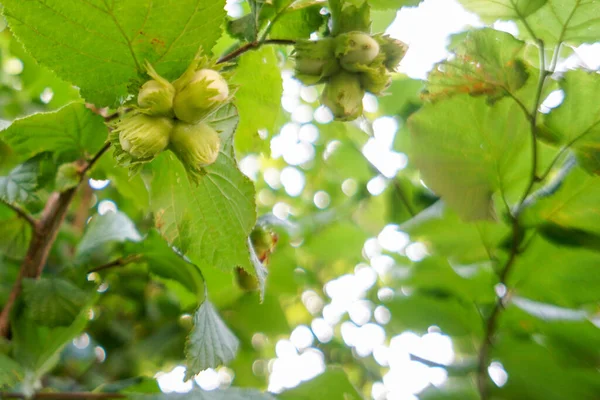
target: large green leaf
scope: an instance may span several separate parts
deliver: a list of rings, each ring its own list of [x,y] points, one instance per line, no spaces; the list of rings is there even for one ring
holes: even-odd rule
[[[547,0],[462,0],[458,1],[468,10],[477,13],[480,17],[486,21],[492,22],[499,19],[510,19],[514,20],[527,17],[536,11],[545,4]]]
[[[571,147],[584,167],[594,173],[600,174],[600,78],[599,74],[580,71],[570,71],[565,74],[564,79],[560,82],[566,97],[560,106],[550,112],[546,119],[546,123],[555,141],[561,145]]]
[[[0,200],[11,204],[14,203],[24,203],[35,198],[34,192],[38,183],[38,162],[30,161],[23,164],[19,165],[9,172],[7,176],[0,177]]]
[[[251,272],[250,258],[247,243],[247,239],[256,221],[256,215],[254,201],[254,188],[250,180],[238,170],[233,159],[225,153],[221,153],[216,163],[207,168],[207,174],[203,176],[197,186],[188,180],[184,169],[180,162],[171,153],[166,153],[152,163],[155,174],[152,185],[151,201],[158,228],[167,240],[201,267],[214,267],[229,271],[238,265]]]
[[[338,367],[329,367],[326,371],[310,381],[302,383],[298,387],[285,391],[278,396],[278,399],[285,400],[310,400],[314,399],[315,394],[318,393],[319,398],[331,400],[358,400],[363,398],[354,387],[343,370]]]
[[[54,112],[35,114],[15,121],[0,133],[0,139],[4,140],[23,160],[43,152],[52,152],[56,160],[67,161],[73,161],[84,157],[88,157],[98,152],[107,138],[107,129],[101,116],[95,114],[81,103],[72,103]]]
[[[435,104],[426,105],[409,119],[409,126],[411,131],[412,147],[409,155],[418,167],[425,184],[444,199],[446,203],[464,219],[471,220],[490,218],[493,214],[491,202],[493,194],[499,190],[508,201],[514,201],[523,189],[525,179],[529,171],[529,124],[518,105],[510,99],[503,99],[491,107],[484,98],[475,98],[465,95],[458,95],[448,100]]]
[[[62,0],[37,1],[3,0],[4,13],[12,29],[35,59],[53,70],[62,78],[80,87],[84,98],[99,105],[111,105],[127,97],[129,82],[139,76],[146,60],[154,64],[158,72],[170,79],[176,78],[185,68],[200,46],[209,53],[221,33],[221,26],[225,19],[224,0],[205,1],[201,0],[175,0],[163,1],[141,0],[66,2]]]
[[[70,325],[75,319],[88,300],[88,296],[83,290],[66,280],[58,278],[41,278],[39,279],[25,279],[23,282],[23,292],[25,303],[31,319],[43,326],[53,327]]]
[[[592,0],[547,0],[546,5],[526,19],[536,36],[544,41],[546,45],[556,45],[563,42],[573,45],[596,42],[600,36],[600,3]]]
[[[517,58],[524,48],[526,43],[516,39],[512,35],[489,28],[484,28],[455,36],[455,44],[451,47],[454,57],[437,65],[435,69],[430,73],[426,87],[426,98],[435,99],[446,97],[462,93],[468,93],[472,95],[487,95],[493,100],[509,94],[513,94],[524,85],[528,78],[528,74],[524,63]]]
[[[194,316],[194,326],[188,337],[186,348],[186,360],[187,368],[185,380],[191,378],[195,375],[208,368],[215,368],[220,365],[226,364],[235,358],[239,345],[239,341],[225,324],[210,301],[206,298]]]
[[[259,137],[259,130],[267,130],[271,136],[281,109],[282,78],[275,52],[272,46],[265,46],[259,50],[245,53],[240,59],[233,78],[232,82],[240,86],[236,94],[236,103],[240,116],[240,122],[236,134],[235,147],[242,152],[264,150],[269,143]]]

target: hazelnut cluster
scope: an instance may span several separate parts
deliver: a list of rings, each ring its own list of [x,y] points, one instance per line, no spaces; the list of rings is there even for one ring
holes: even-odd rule
[[[300,40],[296,43],[294,52],[295,60],[295,76],[306,85],[326,84],[322,93],[321,102],[329,108],[337,120],[353,120],[362,114],[362,100],[366,91],[377,95],[382,93],[391,83],[391,75],[405,54],[408,47],[403,43],[382,34],[373,35],[360,31],[353,31],[339,34],[335,37],[329,37],[314,41],[310,40]]]
[[[176,81],[170,82],[159,75],[148,62],[145,66],[150,79],[141,86],[137,98],[137,104],[132,112],[126,114],[115,123],[109,139],[115,148],[115,157],[122,166],[128,166],[134,174],[143,164],[151,161],[164,150],[169,149],[180,159],[193,179],[197,179],[203,172],[203,168],[215,162],[218,156],[222,141],[217,131],[206,122],[207,117],[219,108],[231,100],[231,92],[226,80],[206,58],[197,55],[184,73]]]

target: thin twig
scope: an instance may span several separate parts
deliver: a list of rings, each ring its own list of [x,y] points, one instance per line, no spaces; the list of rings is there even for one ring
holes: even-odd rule
[[[411,216],[411,217],[415,217],[416,213],[412,206],[403,189],[400,185],[396,178],[395,180],[394,178],[393,183],[396,193],[404,205],[405,205],[406,209]]]
[[[244,53],[251,50],[258,49],[261,45],[265,44],[284,45],[291,45],[295,44],[295,40],[277,39],[269,39],[261,42],[257,41],[250,42],[242,46],[235,50],[230,53],[223,56],[217,61],[217,64],[225,63],[230,61],[238,57]]]
[[[89,270],[88,273],[98,272],[115,267],[122,267],[139,260],[142,258],[142,255],[133,255],[126,257],[117,259],[105,264],[96,267]]]
[[[34,394],[33,397],[29,397],[22,393],[0,392],[0,399],[39,399],[56,400],[71,399],[84,400],[117,399],[126,398],[126,395],[118,393],[103,393],[81,392],[57,392],[59,393],[43,392]]]
[[[23,219],[24,219],[34,230],[37,224],[37,220],[26,211],[20,207],[0,199],[0,203],[1,203],[12,209],[19,217]]]
[[[82,177],[87,173],[104,154],[109,150],[110,146],[110,142],[107,142],[93,157],[86,165],[83,169],[81,173]]]

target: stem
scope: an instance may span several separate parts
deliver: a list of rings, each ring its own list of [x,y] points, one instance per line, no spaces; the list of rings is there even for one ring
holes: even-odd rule
[[[395,190],[395,191],[398,196],[402,202],[405,206],[411,217],[414,217],[416,214],[406,195],[406,194],[403,189],[395,178],[393,183]]]
[[[537,120],[539,113],[539,108],[546,79],[552,72],[546,70],[544,44],[542,40],[536,39],[539,47],[540,67],[540,74],[535,95],[535,99],[532,110],[529,114],[525,107],[524,110],[530,122],[530,127],[532,143],[532,164],[529,182],[520,199],[511,218],[512,220],[512,243],[509,257],[499,273],[499,283],[507,287],[507,279],[515,263],[519,251],[520,233],[521,229],[519,219],[519,215],[527,198],[531,192],[536,182],[540,181],[537,174],[538,160],[537,133]],[[496,332],[498,319],[501,311],[504,306],[505,296],[498,298],[486,322],[484,338],[479,350],[478,361],[478,368],[477,383],[480,394],[481,400],[487,400],[489,397],[488,375],[487,368],[494,337]],[[527,23],[526,18],[521,18],[530,34],[535,38],[534,33]],[[520,104],[523,109],[523,103]]]
[[[79,185],[60,193],[56,192],[52,193],[46,203],[39,220],[33,226],[32,237],[26,254],[23,260],[16,280],[12,288],[7,301],[0,313],[0,337],[10,338],[10,314],[22,289],[22,281],[26,278],[38,278],[41,274],[48,258],[49,254],[58,234],[59,229],[65,218],[70,205],[77,192]],[[85,163],[81,170],[80,185],[85,175],[108,149],[110,144],[106,144],[89,162]]]
[[[13,210],[18,216],[26,221],[31,227],[35,229],[37,222],[33,216],[32,216],[19,206],[12,204],[3,200],[0,200],[0,203],[2,203]]]
[[[478,369],[477,382],[480,395],[482,400],[488,399],[489,392],[487,367],[493,339],[497,327],[497,323],[500,312],[504,305],[504,297],[498,298],[487,320],[485,330],[484,339],[480,347],[478,359]],[[499,282],[506,286],[507,278],[516,260],[518,254],[519,242],[519,224],[518,217],[513,217],[512,243],[509,258],[501,270],[499,278]]]
[[[117,259],[110,262],[91,269],[87,272],[90,273],[97,272],[115,267],[122,267],[139,260],[142,258],[142,255],[133,255],[126,257]]]
[[[103,393],[81,392],[62,392],[56,393],[44,392],[34,394],[33,397],[29,397],[29,399],[45,399],[51,400],[76,399],[115,399],[126,398],[125,395],[117,393]],[[28,399],[28,397],[24,394],[20,393],[0,392],[0,399]]]
[[[223,56],[217,61],[217,64],[225,63],[230,61],[238,57],[244,53],[251,50],[257,49],[264,44],[285,45],[292,45],[296,44],[294,40],[279,39],[269,39],[267,40],[250,42],[242,46],[235,50],[230,53]]]

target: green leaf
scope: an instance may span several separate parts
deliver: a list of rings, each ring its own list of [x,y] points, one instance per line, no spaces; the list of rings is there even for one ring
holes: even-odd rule
[[[207,1],[199,0],[172,0],[159,2],[148,0],[124,0],[117,2],[65,2],[61,0],[37,1],[3,0],[4,13],[13,31],[36,60],[56,72],[58,76],[80,87],[84,98],[98,105],[112,105],[128,96],[128,82],[139,77],[146,60],[153,64],[159,73],[169,79],[174,79],[182,73],[201,45],[208,54],[221,34],[221,26],[225,19],[224,0]]]
[[[546,119],[546,124],[558,144],[572,148],[575,152],[582,166],[593,173],[600,174],[600,76],[595,73],[590,73],[583,71],[568,71],[561,82],[561,86],[565,94],[565,98],[561,105],[551,111]]]
[[[58,278],[41,278],[39,279],[25,279],[23,282],[23,292],[26,305],[31,319],[43,326],[54,327],[70,325],[75,319],[87,302],[89,297],[83,290],[66,280]]]
[[[368,0],[369,3],[372,9],[392,9],[396,10],[402,7],[413,6],[417,6],[423,0]]]
[[[93,155],[98,152],[103,145],[107,137],[107,129],[101,116],[95,114],[81,103],[72,103],[54,112],[34,114],[24,118],[15,120],[9,127],[0,132],[0,139],[4,140],[24,160],[43,152],[50,152],[54,154],[54,159],[62,161],[72,161]]]
[[[38,163],[34,161],[29,161],[20,165],[19,165],[10,171],[8,175],[0,178],[0,200],[1,200],[10,204],[17,203],[25,203],[36,198],[34,193],[38,183]]]
[[[7,257],[14,259],[22,259],[25,255],[29,246],[31,235],[31,227],[28,222],[21,218],[17,217],[9,220],[2,220],[0,223],[0,244],[0,253]]]
[[[344,370],[338,367],[329,367],[326,371],[309,381],[301,384],[295,388],[285,391],[277,397],[281,400],[310,400],[314,399],[315,394],[319,392],[319,398],[331,400],[358,400],[363,398],[349,380]]]
[[[421,106],[422,102],[420,94],[424,86],[424,82],[406,77],[397,77],[392,82],[391,86],[385,91],[390,94],[378,98],[379,109],[383,114],[390,115],[400,115],[403,119],[407,117],[415,111]]]
[[[12,321],[11,325],[13,336],[12,338],[14,359],[19,362],[22,366],[34,372],[34,380],[49,372],[59,361],[60,354],[65,345],[71,342],[74,337],[80,334],[85,327],[88,321],[88,310],[85,306],[80,312],[73,323],[69,326],[52,328],[42,326],[32,320],[25,315],[20,315]]]
[[[400,226],[399,229],[409,234],[412,241],[417,241],[426,245],[434,254],[447,257],[454,262],[467,264],[489,260],[490,254],[499,244],[510,231],[507,226],[492,222],[482,221],[475,223],[463,222],[458,215],[447,207],[441,202],[437,202]]]
[[[294,40],[298,39],[309,38],[310,34],[318,30],[324,23],[326,19],[321,13],[322,4],[310,4],[303,6],[290,8],[277,20],[270,33],[270,37],[278,39],[287,39]]]
[[[240,86],[236,94],[235,102],[240,115],[240,122],[236,132],[235,147],[238,151],[243,152],[255,151],[265,149],[269,142],[260,138],[258,130],[265,129],[272,134],[281,108],[282,80],[275,51],[272,46],[264,46],[260,50],[246,53],[241,57],[231,82]]]
[[[532,14],[540,8],[545,5],[547,0],[496,0],[492,1],[488,0],[458,0],[466,9],[479,15],[484,21],[493,22],[500,19],[505,20],[516,20],[521,18],[525,18]]]
[[[370,33],[370,27],[371,23],[370,18],[370,10],[369,3],[364,0],[359,0],[355,1],[349,0],[329,0],[329,10],[330,8],[332,22],[331,35],[336,36],[343,33],[354,31],[360,31]]]
[[[574,0],[547,0],[546,5],[532,15],[527,18],[528,23],[537,37],[542,40],[548,46],[554,46],[560,43],[567,43],[571,45],[578,45],[584,43],[595,43],[600,35],[600,24],[598,21],[600,17],[600,5],[597,1]]]
[[[263,302],[266,288],[266,283],[268,272],[267,268],[265,266],[258,257],[249,237],[248,242],[248,246],[250,254],[250,260],[253,267],[254,275],[258,283],[258,287],[260,295],[260,301]]]
[[[429,327],[435,325],[449,335],[475,335],[479,336],[482,332],[481,317],[478,310],[472,302],[462,301],[453,296],[441,295],[442,296],[417,292],[407,297],[398,293],[391,302],[386,303],[386,307],[392,312],[392,319],[389,324],[395,333],[405,330],[426,333]]]
[[[596,369],[570,368],[558,362],[555,356],[547,347],[532,340],[512,339],[506,338],[495,345],[492,358],[501,362],[509,377],[504,386],[500,388],[493,386],[492,395],[495,398],[516,399],[521,398],[525,392],[528,400],[561,400],[566,398],[579,399],[594,399],[600,391],[600,381]]]
[[[563,228],[580,230],[593,233],[600,234],[600,177],[590,175],[580,168],[574,168],[566,177],[557,189],[552,191],[548,196],[540,196],[522,212],[522,221],[526,226],[539,225],[545,223],[551,223]]]
[[[61,192],[78,186],[81,180],[80,167],[75,163],[67,163],[61,165],[58,169],[56,177],[55,190]]]
[[[525,298],[515,297],[503,313],[501,323],[498,329],[500,335],[511,335],[515,337],[543,337],[544,343],[561,364],[578,368],[587,367],[595,368],[599,365],[600,355],[600,329],[589,319],[586,311],[579,309],[570,309],[533,301]]]
[[[409,155],[417,166],[426,185],[444,199],[446,203],[464,219],[471,220],[490,218],[494,213],[492,209],[492,195],[499,189],[507,201],[515,201],[523,190],[529,168],[529,124],[518,105],[510,99],[504,99],[492,106],[488,105],[484,99],[461,95],[439,103],[426,105],[409,119],[409,127],[411,131],[412,147]]]
[[[24,372],[21,366],[16,362],[4,354],[0,353],[0,390],[9,388],[15,385],[21,381],[24,376]]]
[[[194,316],[194,326],[188,337],[186,348],[186,362],[187,368],[185,379],[186,381],[203,370],[209,368],[215,368],[220,365],[226,364],[235,358],[239,345],[238,340],[221,319],[211,302],[206,298]]]
[[[468,93],[472,95],[486,95],[493,101],[509,94],[513,94],[524,85],[528,78],[525,64],[517,58],[524,48],[526,43],[516,39],[512,35],[489,28],[485,28],[454,36],[455,45],[450,49],[454,54],[454,58],[437,64],[436,68],[430,73],[426,87],[425,98],[434,100],[462,93]]]
[[[267,294],[262,304],[258,302],[258,293],[247,293],[241,297],[225,311],[223,313],[225,319],[233,331],[238,335],[239,339],[249,347],[252,347],[252,339],[253,335],[259,332],[269,336],[274,339],[281,335],[289,334],[290,328],[279,298],[278,296]]]
[[[507,286],[514,288],[514,294],[540,302],[568,308],[576,308],[589,304],[595,306],[600,300],[600,276],[597,272],[598,265],[600,265],[600,253],[580,248],[572,248],[556,245],[538,236],[533,239],[527,250],[518,258],[511,272]]]
[[[178,282],[182,285],[200,300],[204,295],[204,284],[201,272],[198,267],[187,261],[180,255],[175,252],[165,241],[156,230],[151,230],[146,238],[139,243],[132,244],[131,251],[142,255],[148,264],[150,272],[163,278],[173,280]]]
[[[227,32],[234,38],[244,41],[250,42],[254,40],[256,31],[255,17],[251,14],[248,14],[238,19],[227,22]]]
[[[77,248],[76,255],[82,258],[87,256],[91,253],[105,245],[116,242],[123,242],[127,240],[134,241],[140,241],[141,237],[131,220],[125,214],[118,212],[109,212],[103,215],[94,216],[89,223],[86,231]]]
[[[167,393],[148,395],[143,395],[133,394],[126,396],[132,400],[275,400],[275,398],[268,393],[265,393],[252,389],[231,387],[226,389],[220,390],[205,391],[199,390],[194,390],[188,393]]]
[[[154,174],[151,192],[151,202],[158,229],[167,240],[202,269],[206,267],[215,267],[225,271],[232,271],[237,265],[251,272],[250,258],[247,243],[247,239],[256,222],[256,214],[254,196],[254,186],[250,180],[238,170],[233,157],[232,139],[236,118],[232,117],[231,110],[223,115],[216,113],[209,122],[220,132],[224,143],[224,148],[215,163],[206,168],[206,172],[197,185],[188,180],[183,165],[170,153],[165,153],[152,162]]]

